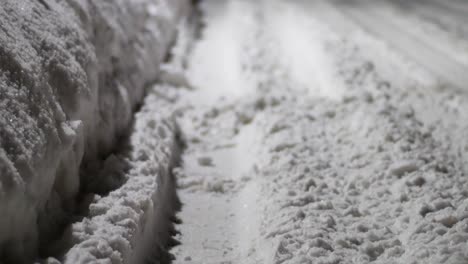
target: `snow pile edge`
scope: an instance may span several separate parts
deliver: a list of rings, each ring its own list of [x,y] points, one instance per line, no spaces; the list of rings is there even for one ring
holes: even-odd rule
[[[97,263],[104,260],[114,264],[119,263],[152,263],[167,258],[166,245],[170,237],[171,221],[174,211],[178,209],[179,203],[175,191],[175,183],[170,171],[178,163],[179,153],[179,146],[177,140],[177,128],[174,121],[170,101],[163,99],[153,92],[146,99],[141,111],[136,116],[134,130],[130,139],[130,152],[126,155],[130,168],[124,177],[128,180],[122,187],[112,192],[106,197],[94,196],[95,201],[89,207],[90,211],[88,216],[83,221],[73,224],[71,232],[73,246],[66,255],[64,263]]]
[[[177,22],[188,9],[189,0],[108,0],[104,1],[82,0],[59,0],[25,1],[5,0],[0,6],[0,209],[4,215],[0,220],[0,259],[7,263],[22,263],[31,261],[38,255],[49,255],[49,243],[61,236],[62,231],[73,219],[80,207],[78,193],[106,192],[107,182],[101,180],[99,172],[105,164],[106,157],[115,150],[116,143],[127,133],[133,118],[133,113],[145,95],[145,88],[157,78],[159,68],[175,35]]]

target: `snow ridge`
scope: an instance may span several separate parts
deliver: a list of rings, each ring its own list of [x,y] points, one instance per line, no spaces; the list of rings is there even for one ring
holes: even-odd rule
[[[0,219],[0,258],[8,262],[21,263],[31,261],[38,253],[46,256],[52,254],[49,242],[59,237],[68,223],[75,220],[70,217],[80,211],[77,195],[81,193],[109,192],[111,188],[101,184],[100,173],[119,139],[126,135],[133,119],[133,112],[141,102],[149,84],[156,80],[159,66],[173,40],[177,20],[187,11],[190,1],[180,0],[113,0],[103,1],[77,0],[59,1],[55,0],[33,1],[5,0],[0,6],[0,184],[0,209],[5,216]]]
[[[104,260],[114,264],[121,263],[141,263],[161,260],[168,257],[165,253],[166,249],[166,244],[170,236],[171,224],[171,217],[178,207],[178,200],[175,193],[175,185],[171,173],[172,167],[178,163],[179,146],[176,138],[177,129],[173,120],[173,111],[169,100],[162,99],[153,91],[163,89],[168,87],[156,87],[146,99],[143,108],[136,116],[136,120],[127,153],[115,160],[124,159],[130,168],[124,176],[125,184],[105,197],[94,195],[94,201],[90,204],[88,216],[71,227],[72,238],[69,242],[74,245],[66,254],[64,263],[97,263]],[[114,169],[121,167],[114,163],[110,167]],[[111,172],[106,176],[113,176]]]

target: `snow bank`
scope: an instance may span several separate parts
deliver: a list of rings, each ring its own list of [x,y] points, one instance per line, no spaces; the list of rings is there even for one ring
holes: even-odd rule
[[[60,230],[71,221],[70,217],[79,210],[76,197],[80,191],[87,192],[107,191],[103,185],[98,173],[87,173],[100,171],[102,164],[117,142],[127,131],[131,122],[133,112],[144,96],[146,86],[157,78],[158,69],[174,36],[176,22],[183,14],[188,6],[188,0],[112,0],[100,1],[80,0],[58,1],[54,0],[26,1],[5,0],[0,5],[0,204],[4,217],[0,218],[0,259],[9,262],[21,263],[32,259],[39,253],[47,255],[49,241],[59,236]]]
[[[171,101],[160,97],[155,91],[167,90],[163,93],[168,94],[167,89],[175,89],[164,86],[155,88],[146,99],[141,111],[136,115],[134,128],[127,150],[116,156],[112,156],[109,168],[105,173],[108,177],[117,178],[123,173],[125,184],[105,197],[94,195],[93,200],[89,207],[89,215],[81,221],[73,224],[69,232],[72,237],[66,237],[59,243],[68,243],[73,246],[65,255],[64,263],[98,263],[102,261],[109,263],[156,263],[169,257],[166,251],[166,245],[171,235],[171,218],[178,205],[174,182],[171,176],[171,169],[178,161],[178,145],[176,139],[176,127],[173,121],[173,110]],[[128,173],[120,168],[128,166]]]

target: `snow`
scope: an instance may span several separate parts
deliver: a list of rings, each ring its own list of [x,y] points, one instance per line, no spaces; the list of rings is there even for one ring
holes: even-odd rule
[[[274,153],[268,162],[260,165],[260,174],[267,179],[264,205],[266,209],[264,231],[267,238],[277,240],[278,248],[272,252],[275,263],[307,263],[313,261],[320,263],[332,263],[349,260],[353,263],[389,263],[394,262],[411,263],[421,258],[430,263],[443,263],[449,257],[458,253],[462,257],[466,244],[466,233],[458,231],[449,232],[442,222],[418,214],[422,201],[438,200],[448,195],[454,209],[466,203],[466,197],[461,195],[466,182],[460,186],[446,185],[449,177],[464,181],[461,169],[450,164],[453,157],[446,156],[443,149],[437,144],[432,136],[423,136],[423,128],[413,116],[402,121],[403,114],[397,107],[398,103],[394,101],[387,105],[393,111],[377,112],[375,108],[387,103],[384,96],[378,96],[371,105],[361,98],[347,104],[317,104],[314,110],[318,107],[332,108],[336,113],[335,117],[318,116],[313,122],[304,119],[295,111],[280,109],[275,111],[279,118],[287,114],[295,125],[289,130],[302,135],[303,142],[292,148]],[[349,122],[355,120],[352,116],[359,116],[359,122],[365,124],[363,134],[356,133]],[[455,210],[450,207],[448,215],[442,213],[442,218],[451,224],[458,224],[453,214]],[[413,162],[399,161],[408,158],[425,159],[425,164],[419,167]],[[280,140],[268,136],[263,145],[274,144]],[[436,163],[448,167],[448,172],[437,171]],[[423,153],[431,153],[438,158],[425,158]],[[459,237],[458,242],[452,242],[449,249],[444,247],[448,241],[458,241],[454,238]],[[385,135],[392,135],[392,143],[386,143]],[[385,174],[387,167],[393,174]],[[438,209],[430,212],[439,215]],[[460,227],[467,224],[461,221]],[[437,229],[445,230],[438,234]],[[312,177],[313,184],[308,183]],[[290,192],[280,190],[295,190]]]
[[[177,202],[171,192],[174,188],[171,176],[171,169],[177,163],[178,145],[176,138],[176,129],[172,117],[173,113],[170,101],[158,98],[156,92],[150,92],[141,111],[136,115],[135,125],[131,136],[129,150],[122,153],[123,157],[111,157],[109,168],[117,173],[123,173],[124,184],[104,197],[95,197],[89,206],[89,213],[83,220],[73,224],[70,231],[72,248],[66,253],[63,263],[97,263],[104,260],[110,263],[137,263],[157,261],[163,259],[165,247],[164,241],[168,239],[170,227],[170,213]],[[112,172],[104,171],[106,176],[112,176]],[[154,89],[167,89],[167,87],[156,87]],[[131,168],[126,173],[125,165]],[[112,185],[108,183],[104,186]]]
[[[77,195],[81,192],[94,192],[116,187],[121,183],[106,178],[107,168],[99,174],[99,168],[113,166],[117,162],[110,154],[131,125],[133,112],[142,100],[148,84],[156,80],[159,67],[173,39],[178,19],[188,10],[188,1],[143,0],[137,1],[19,1],[9,0],[2,2],[0,9],[0,116],[1,194],[0,209],[5,215],[0,221],[0,258],[8,262],[20,263],[29,261],[39,254],[46,256],[59,254],[51,243],[60,237],[61,232],[78,212],[80,206]],[[116,244],[124,248],[121,240]]]
[[[290,68],[290,78],[296,81],[296,88],[307,87],[310,91],[310,96],[316,97],[320,96],[328,99],[339,100],[343,96],[344,88],[342,84],[338,82],[331,70],[331,61],[326,56],[326,45],[321,45],[316,39],[328,34],[329,38],[337,37],[330,34],[330,29],[311,20],[310,15],[307,13],[308,9],[299,10],[293,6],[283,6],[279,3],[267,7],[271,10],[268,14],[266,23],[268,27],[267,29],[273,37],[281,42],[278,45],[284,55],[282,64],[286,67]]]
[[[447,1],[429,1],[427,5],[421,5],[413,6],[401,1],[398,4],[387,10],[395,16],[395,21],[404,25],[414,34],[418,34],[438,37],[432,38],[433,45],[455,60],[466,65],[468,62],[468,57],[466,56],[467,44],[463,39],[468,33],[459,21],[466,20],[464,13],[467,9],[465,5]],[[412,9],[416,15],[410,16],[405,15],[406,10]],[[417,26],[408,26],[412,24]]]
[[[188,14],[188,1],[144,0],[16,2],[9,0],[0,7],[0,68],[0,174],[0,208],[8,217],[0,218],[0,260],[7,263],[29,262],[40,253],[39,263],[169,263],[175,255],[174,263],[324,263],[467,263],[468,233],[467,129],[468,95],[444,86],[422,66],[412,61],[388,44],[389,39],[369,34],[347,16],[338,2],[318,1],[289,1],[205,0],[200,3],[200,13]],[[397,32],[404,25],[412,25],[411,32],[424,32],[431,20],[408,18],[385,3],[380,3],[379,11],[398,22],[391,32]],[[446,40],[455,37],[439,28],[444,49],[457,46],[449,53],[455,56],[464,42],[459,39],[452,45]],[[457,61],[448,57],[445,62],[453,66]],[[367,21],[379,23],[379,19],[366,17]],[[390,42],[402,44],[402,39],[394,38]],[[442,51],[426,60],[443,56]],[[417,48],[403,45],[421,55]]]
[[[175,170],[181,199],[183,203],[179,238],[182,244],[171,251],[176,255],[175,263],[462,263],[468,262],[466,252],[468,237],[466,211],[468,200],[466,170],[464,163],[466,140],[460,137],[464,128],[466,94],[443,88],[421,67],[350,22],[336,31],[336,24],[323,20],[329,13],[315,16],[325,4],[314,4],[307,1],[285,1],[253,2],[232,0],[228,1],[203,1],[202,8],[205,27],[191,54],[186,74],[193,91],[182,92],[180,103],[189,105],[177,120],[186,146],[181,167]],[[214,68],[212,63],[221,44],[229,51],[241,52],[241,60],[226,59],[222,69]],[[233,69],[233,75],[222,76],[224,69]],[[215,96],[216,100],[204,100],[207,94]],[[355,27],[350,32],[341,29]],[[231,21],[243,21],[234,25]]]
[[[187,73],[187,78],[191,80],[191,85],[198,89],[196,101],[208,105],[212,104],[222,97],[228,100],[238,97],[246,90],[248,91],[248,85],[241,76],[243,55],[242,48],[235,45],[237,39],[245,33],[239,29],[249,21],[244,17],[234,17],[226,11],[225,3],[218,1],[206,6],[211,9],[207,12],[217,15],[210,16],[206,22],[215,26],[209,28],[204,32],[198,45],[203,47],[194,50],[192,62],[193,65]],[[235,2],[231,2],[232,7],[244,11],[247,7],[243,3]],[[227,27],[233,30],[228,31],[224,30]],[[206,56],[210,56],[211,60],[206,60]]]

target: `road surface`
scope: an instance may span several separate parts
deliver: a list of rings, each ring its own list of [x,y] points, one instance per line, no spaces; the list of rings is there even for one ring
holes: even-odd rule
[[[200,3],[199,28],[189,25],[181,31],[186,47],[173,61],[184,66],[180,77],[189,89],[179,89],[177,98],[180,114],[176,118],[185,147],[180,167],[174,170],[182,206],[176,239],[181,243],[170,251],[175,257],[174,263],[276,263],[468,263],[468,181],[466,163],[468,144],[468,46],[467,30],[468,4],[462,1],[365,1],[207,0]]]

